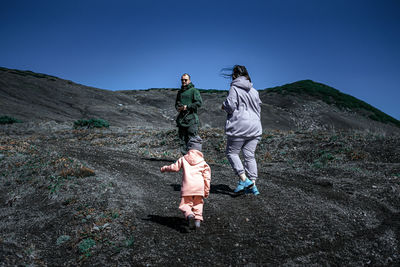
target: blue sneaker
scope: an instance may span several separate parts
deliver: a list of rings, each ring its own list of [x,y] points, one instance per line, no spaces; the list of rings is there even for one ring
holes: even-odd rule
[[[254,183],[250,180],[248,178],[244,181],[239,180],[241,181],[239,181],[237,186],[234,191],[236,193],[238,193],[247,189],[249,189],[253,187]]]
[[[260,193],[257,188],[255,184],[252,188],[246,190],[245,193],[248,194],[259,195]]]

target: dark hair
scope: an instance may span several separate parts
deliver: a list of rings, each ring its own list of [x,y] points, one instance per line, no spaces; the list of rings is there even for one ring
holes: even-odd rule
[[[188,78],[191,79],[190,75],[188,73],[184,73],[184,75],[183,73],[181,77],[186,76],[190,77]]]
[[[236,65],[232,68],[225,68],[221,70],[224,71],[229,71],[232,73],[228,74],[222,74],[222,76],[231,78],[233,80],[241,76],[242,76],[246,77],[251,83],[251,79],[245,66],[241,65]]]

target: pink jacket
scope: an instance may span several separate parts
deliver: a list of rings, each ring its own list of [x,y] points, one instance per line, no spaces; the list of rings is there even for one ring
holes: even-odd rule
[[[161,167],[161,172],[177,172],[183,167],[183,174],[181,190],[181,196],[192,196],[196,195],[199,196],[208,197],[210,188],[211,172],[209,165],[204,160],[202,152],[193,149],[188,151],[186,155],[180,158],[173,164]]]

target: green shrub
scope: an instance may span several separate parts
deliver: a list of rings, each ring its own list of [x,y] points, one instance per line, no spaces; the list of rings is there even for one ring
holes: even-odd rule
[[[67,235],[64,235],[60,236],[58,239],[57,237],[56,243],[58,246],[70,240],[71,238],[71,237]]]
[[[125,247],[133,247],[134,243],[134,237],[132,236],[128,239],[126,239],[124,243]]]
[[[93,119],[85,120],[81,119],[74,122],[74,128],[84,127],[91,128],[107,128],[109,127],[109,123],[105,120],[101,119]]]
[[[332,155],[329,151],[323,150],[319,150],[321,151],[316,152],[316,154],[312,153],[314,154],[316,158],[313,162],[313,167],[318,169],[326,166],[329,162],[334,160],[336,159],[334,155]]]
[[[23,122],[19,120],[12,117],[6,116],[1,116],[0,119],[0,124],[10,124],[17,123],[21,123]]]
[[[312,167],[316,169],[320,169],[323,168],[324,164],[321,162],[317,160],[315,160],[312,165]]]
[[[83,239],[79,244],[79,248],[80,252],[84,254],[85,256],[89,257],[91,255],[90,252],[91,248],[95,246],[96,244],[96,242],[94,240],[90,238],[85,238],[87,239]]]

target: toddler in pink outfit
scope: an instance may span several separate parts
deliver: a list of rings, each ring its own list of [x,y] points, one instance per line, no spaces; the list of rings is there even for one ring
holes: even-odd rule
[[[207,198],[209,196],[211,176],[211,171],[209,166],[205,161],[201,150],[202,146],[201,144],[202,140],[198,135],[190,139],[188,143],[188,153],[179,159],[173,164],[161,167],[161,172],[177,172],[181,169],[183,169],[183,174],[181,190],[181,200],[179,208],[184,214],[185,218],[189,221],[191,228],[200,227],[200,222],[204,220],[202,215],[204,202],[203,198]]]

